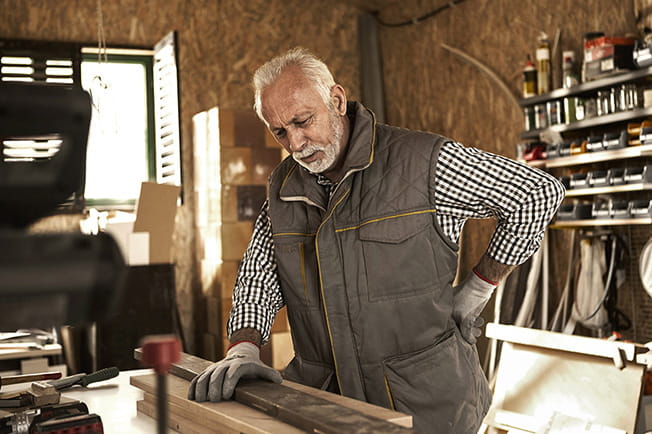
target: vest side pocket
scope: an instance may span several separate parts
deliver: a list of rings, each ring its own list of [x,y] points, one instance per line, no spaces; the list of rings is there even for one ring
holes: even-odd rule
[[[477,367],[471,365],[465,344],[460,342],[461,337],[455,328],[447,332],[442,338],[430,346],[416,352],[395,356],[384,360],[383,367],[386,383],[394,408],[398,411],[413,415],[414,428],[426,432],[431,432],[464,433],[476,432],[482,418],[478,418],[477,404],[478,394],[476,383]]]
[[[319,298],[315,288],[316,276],[316,265],[312,266],[309,261],[314,261],[314,236],[307,239],[298,239],[294,237],[291,239],[283,239],[280,237],[274,237],[274,246],[278,269],[283,295],[287,304],[291,306],[309,307],[318,308]]]
[[[331,385],[333,383],[334,369],[330,366],[315,362],[311,362],[303,360],[295,356],[285,369],[282,375],[288,380],[322,390],[333,391]]]

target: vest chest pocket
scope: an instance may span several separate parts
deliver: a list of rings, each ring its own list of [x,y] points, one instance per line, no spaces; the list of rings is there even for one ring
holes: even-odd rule
[[[281,237],[274,237],[274,246],[282,292],[288,306],[319,308],[319,299],[316,290],[316,271],[315,256],[314,237],[285,239]]]
[[[432,238],[437,236],[433,223],[431,212],[405,214],[376,220],[359,227],[359,238],[361,242],[368,289],[369,301],[380,301],[414,296],[439,290],[439,282],[436,255]]]

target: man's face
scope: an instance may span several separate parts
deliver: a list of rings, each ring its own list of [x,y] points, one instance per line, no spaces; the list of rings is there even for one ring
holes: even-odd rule
[[[266,88],[262,94],[262,112],[270,130],[276,139],[292,156],[300,164],[311,172],[327,175],[335,169],[342,153],[344,128],[336,103],[332,101],[327,105],[314,87],[296,67],[289,67],[277,80]]]

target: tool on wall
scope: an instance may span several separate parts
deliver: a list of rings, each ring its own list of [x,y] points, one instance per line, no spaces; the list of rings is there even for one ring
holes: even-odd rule
[[[652,237],[646,243],[642,249],[639,258],[639,272],[642,284],[645,291],[652,297]]]
[[[614,332],[625,330],[631,327],[631,321],[617,306],[617,292],[625,280],[625,262],[627,246],[623,238],[611,231],[586,231],[582,233],[580,244],[580,256],[579,273],[575,287],[573,307],[570,318],[563,330],[566,333],[572,333],[578,323],[591,330],[599,337],[608,337]]]

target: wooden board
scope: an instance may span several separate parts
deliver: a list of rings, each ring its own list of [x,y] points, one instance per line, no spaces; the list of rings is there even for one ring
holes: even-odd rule
[[[625,349],[623,357],[624,365],[620,369],[614,362],[617,345],[607,346],[608,342],[602,340],[502,325],[503,334],[494,332],[498,329],[493,328],[492,337],[504,338],[491,409],[484,422],[493,427],[507,425],[535,433],[557,413],[630,433],[634,432],[645,370],[645,366],[631,361],[638,349]],[[562,335],[555,340],[553,335]]]
[[[201,410],[201,414],[185,405],[174,402],[168,402],[168,427],[182,434],[206,434],[218,432],[221,434],[260,433],[268,432],[267,429],[282,429],[291,434],[304,433],[285,424],[270,425],[271,418],[263,414],[268,420],[259,420],[260,413],[245,406],[232,402],[228,406],[224,406],[220,411],[232,415],[234,403],[237,407],[235,413],[235,417],[247,417],[253,426],[249,426],[242,430],[242,424],[223,418],[221,413],[205,416],[205,410]],[[156,396],[145,392],[143,400],[137,402],[137,410],[155,419],[157,418],[156,401]]]
[[[335,411],[337,418],[352,417],[359,426],[360,433],[366,427],[373,427],[391,432],[400,432],[395,429],[404,430],[412,427],[412,416],[364,402],[288,381],[278,385],[264,381],[247,380],[238,385],[236,389],[235,399],[244,404],[254,406],[284,420],[289,421],[293,424],[303,423],[302,427],[310,431],[318,428],[322,430],[327,428],[320,425],[322,419],[329,420],[326,415],[318,412]],[[181,361],[172,365],[170,371],[173,375],[190,381],[213,363],[204,359],[188,354],[182,353]],[[298,410],[299,406],[304,409],[308,406],[308,401],[312,405],[310,417]],[[140,360],[141,354],[140,349],[135,349],[135,358]],[[380,427],[377,420],[382,421],[387,425]],[[298,420],[294,417],[294,413],[298,413]],[[284,409],[279,407],[281,403],[285,405]],[[313,413],[313,409],[317,409],[317,414]],[[349,427],[348,432],[354,432]]]
[[[320,432],[327,433],[339,433],[343,432],[358,433],[376,432],[399,433],[414,431],[376,416],[388,416],[402,423],[411,422],[411,417],[369,404],[321,391],[339,399],[335,401],[352,401],[347,403],[349,408],[292,388],[261,381],[244,381],[236,389],[236,395],[254,401],[260,411],[236,401],[229,401],[217,403],[198,403],[186,399],[188,382],[175,376],[168,376],[168,401],[170,405],[170,414],[195,421],[208,421],[211,427],[222,427],[244,433],[300,433],[305,431],[294,426],[308,423]],[[145,401],[155,405],[156,379],[154,374],[131,377],[131,384],[145,392]],[[354,409],[355,407],[373,410],[375,417]],[[303,419],[295,422],[296,414],[301,414]],[[297,385],[305,390],[311,389],[304,386]],[[290,419],[291,425],[282,421]],[[264,388],[268,385],[274,387]]]
[[[175,376],[168,376],[168,399],[170,414],[174,413],[176,419],[184,419],[192,421],[198,425],[208,424],[214,432],[228,431],[234,431],[246,434],[287,433],[295,434],[304,432],[259,411],[234,401],[228,401],[216,403],[209,402],[199,403],[187,399],[188,382]],[[130,383],[152,397],[143,400],[155,406],[156,380],[156,375],[135,376],[131,377]]]

